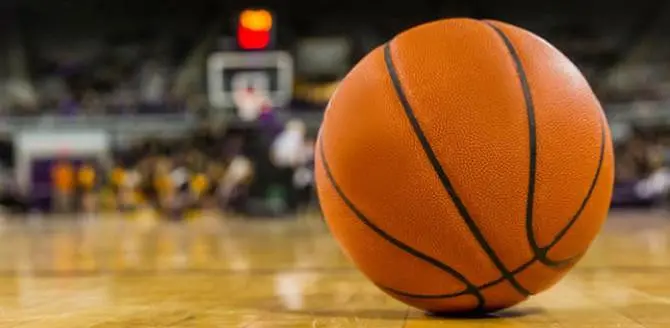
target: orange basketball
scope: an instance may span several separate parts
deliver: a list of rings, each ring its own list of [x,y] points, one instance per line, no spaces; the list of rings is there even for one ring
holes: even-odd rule
[[[452,19],[425,24],[406,31],[370,53],[346,76],[332,98],[325,115],[316,152],[316,180],[322,208],[328,224],[347,255],[366,276],[388,294],[408,304],[431,312],[484,312],[509,307],[554,285],[584,254],[606,218],[613,185],[613,152],[609,128],[599,103],[582,74],[566,57],[544,40],[529,32],[502,22]]]

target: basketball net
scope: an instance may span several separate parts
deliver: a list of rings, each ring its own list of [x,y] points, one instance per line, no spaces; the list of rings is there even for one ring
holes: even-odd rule
[[[255,121],[264,111],[269,109],[271,105],[268,97],[266,93],[252,88],[243,88],[233,92],[233,100],[235,104],[238,116],[241,120],[249,122],[250,121]]]

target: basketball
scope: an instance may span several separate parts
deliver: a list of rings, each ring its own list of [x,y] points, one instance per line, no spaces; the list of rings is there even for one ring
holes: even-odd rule
[[[315,158],[316,181],[321,208],[330,229],[349,258],[369,280],[391,296],[410,305],[433,313],[489,312],[509,307],[556,284],[582,257],[598,233],[608,213],[614,178],[613,149],[608,125],[598,100],[584,77],[573,63],[545,40],[525,30],[502,22],[465,19],[449,19],[421,25],[406,31],[369,53],[348,73],[330,100],[319,134]]]

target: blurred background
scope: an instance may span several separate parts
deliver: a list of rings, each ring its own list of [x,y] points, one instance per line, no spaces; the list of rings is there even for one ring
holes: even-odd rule
[[[167,219],[179,219],[196,210],[250,217],[290,217],[319,208],[313,189],[312,154],[316,132],[327,101],[345,74],[361,57],[402,30],[433,19],[452,17],[494,18],[517,24],[551,41],[581,68],[602,102],[611,125],[616,149],[616,189],[612,205],[619,207],[663,206],[670,181],[670,61],[670,4],[664,1],[639,0],[633,8],[606,1],[548,3],[414,0],[411,7],[402,2],[377,3],[372,1],[318,0],[307,2],[269,1],[195,1],[5,0],[0,3],[0,202],[8,218],[59,214],[88,216],[103,213],[127,213],[149,207]]]

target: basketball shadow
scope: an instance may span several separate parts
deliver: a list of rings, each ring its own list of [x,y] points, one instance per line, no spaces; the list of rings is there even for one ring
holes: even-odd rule
[[[311,310],[290,310],[286,309],[282,310],[276,309],[284,313],[307,315],[319,317],[330,317],[372,319],[395,320],[403,320],[410,319],[414,321],[494,321],[524,317],[544,313],[540,308],[529,308],[521,310],[507,310],[493,313],[475,314],[471,313],[467,314],[439,314],[425,313],[418,310],[421,314],[408,317],[408,310],[377,310],[373,309],[357,310],[343,310],[333,309]]]
[[[296,309],[290,308],[277,299],[272,298],[260,300],[256,299],[249,303],[250,307],[264,311],[270,312],[328,318],[359,318],[363,319],[404,320],[409,319],[416,321],[444,321],[457,320],[461,321],[466,320],[488,320],[493,321],[542,314],[544,310],[534,307],[526,307],[518,309],[508,309],[490,313],[479,313],[445,314],[423,312],[409,308],[391,309],[375,308],[375,304],[365,308],[358,309],[345,306],[338,308],[338,304],[323,301],[325,295],[317,295],[313,294],[305,299],[305,309]],[[323,306],[316,305],[321,303]]]
[[[532,308],[512,309],[508,309],[490,313],[465,313],[457,314],[449,313],[445,314],[435,313],[427,313],[425,314],[427,318],[442,319],[456,319],[479,320],[487,320],[518,318],[545,313],[541,308],[533,307]]]

